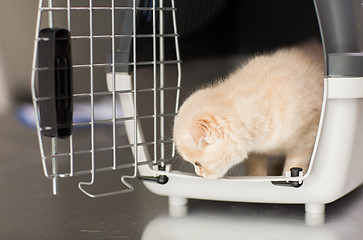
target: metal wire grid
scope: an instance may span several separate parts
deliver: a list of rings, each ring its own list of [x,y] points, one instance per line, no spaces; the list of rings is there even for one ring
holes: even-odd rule
[[[77,7],[77,1],[71,0],[62,1],[50,0],[46,1],[40,0],[38,10],[34,48],[32,78],[32,93],[36,119],[37,130],[44,173],[47,178],[52,179],[53,185],[53,193],[58,195],[58,179],[82,175],[91,175],[89,181],[83,181],[78,184],[79,189],[90,197],[100,197],[129,192],[134,188],[125,180],[137,177],[137,166],[141,164],[161,164],[173,158],[175,153],[175,148],[173,143],[171,157],[167,158],[165,154],[165,144],[171,142],[165,138],[165,118],[174,116],[178,109],[181,74],[181,62],[179,52],[174,0],[170,0],[169,7],[165,6],[163,0],[155,0],[149,1],[149,6],[141,6],[139,0],[127,1],[109,0],[103,7],[95,0],[89,0],[86,7],[84,1]],[[59,143],[64,141],[57,138],[52,138],[49,144],[49,139],[41,134],[43,130],[40,126],[39,111],[39,102],[49,99],[38,97],[36,86],[38,72],[48,70],[37,66],[37,53],[38,43],[41,39],[38,34],[42,25],[52,28],[58,26],[55,22],[55,14],[59,12],[66,15],[66,27],[71,33],[71,40],[84,39],[89,41],[89,64],[73,64],[72,69],[89,69],[89,91],[74,93],[73,99],[89,97],[91,113],[89,121],[73,122],[73,128],[90,127],[90,149],[76,150],[74,147],[78,139],[72,135],[65,142],[69,146],[66,151],[59,151]],[[97,194],[91,194],[84,188],[94,184],[96,172],[117,170],[131,168],[131,174],[122,175],[121,181],[128,189]],[[94,34],[94,10],[111,11],[111,34]],[[106,39],[111,40],[111,62],[103,63],[94,63],[95,39]],[[95,86],[97,82],[95,78],[95,71],[96,67],[111,67],[112,81],[112,89],[107,91],[96,91]],[[95,119],[95,97],[112,96],[112,119]],[[96,147],[95,125],[105,123],[112,123],[112,146]],[[133,88],[125,90],[116,90],[116,69],[121,66],[132,66],[132,76]],[[128,34],[116,34],[116,10],[132,11],[132,31]],[[88,11],[89,34],[73,34],[72,29],[71,15],[80,11]],[[133,99],[133,116],[121,117],[116,116],[116,105],[120,94],[131,94]],[[152,38],[153,59],[149,61],[137,61],[137,41],[141,38]],[[118,122],[133,121],[134,142],[118,144],[117,139]],[[133,61],[116,62],[116,40],[130,38],[132,42],[130,51]],[[151,92],[153,96],[153,113],[148,115],[137,115],[138,100],[137,95],[144,92]],[[144,34],[137,34],[137,11],[146,11],[152,15],[152,33]],[[137,72],[139,66],[150,66],[153,70],[153,86],[146,88],[138,88]],[[153,119],[153,141],[138,141],[138,133],[140,127],[138,123],[143,119]],[[165,86],[165,65],[175,65],[177,69],[177,77],[175,86]],[[96,153],[105,151],[112,151],[112,162],[110,166],[96,167]],[[174,40],[175,48],[175,59],[165,59],[164,52],[164,38],[170,38]],[[153,146],[153,159],[149,159],[140,163],[137,149],[141,146]],[[165,91],[175,91],[175,106],[173,112],[167,112],[164,107]],[[132,149],[134,156],[133,161],[128,163],[120,163],[117,151],[121,149]],[[83,155],[90,156],[90,168],[78,170],[74,167],[78,157]],[[173,33],[164,33],[164,11],[170,11]],[[60,159],[68,159],[69,170],[60,172],[58,168]]]

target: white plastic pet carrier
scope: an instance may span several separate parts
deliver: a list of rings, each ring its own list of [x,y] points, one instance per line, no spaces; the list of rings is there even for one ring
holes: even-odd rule
[[[181,77],[181,62],[179,54],[176,20],[176,7],[173,0],[75,1],[40,0],[34,49],[32,90],[42,161],[45,175],[53,181],[54,194],[58,193],[58,179],[84,175],[78,186],[87,196],[96,197],[125,193],[134,190],[128,179],[140,178],[149,190],[157,194],[168,196],[172,214],[184,213],[188,198],[248,202],[305,204],[308,213],[324,213],[324,204],[334,201],[359,186],[363,181],[363,55],[363,21],[363,8],[360,0],[314,0],[325,53],[324,95],[319,128],[309,168],[306,174],[292,171],[285,176],[252,177],[248,176],[231,176],[216,180],[204,179],[174,167],[175,150],[170,129],[178,108]],[[121,179],[120,189],[93,188],[97,183],[97,177],[104,172],[117,174]],[[81,116],[76,115],[82,111],[86,113]]]

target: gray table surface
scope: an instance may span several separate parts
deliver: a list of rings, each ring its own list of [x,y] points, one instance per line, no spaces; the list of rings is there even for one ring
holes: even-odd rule
[[[60,182],[60,192],[59,196],[53,196],[51,190],[51,182],[43,176],[37,140],[35,132],[21,125],[10,115],[0,118],[1,126],[0,147],[1,151],[0,186],[0,239],[181,239],[291,239],[291,235],[297,235],[296,239],[341,239],[347,240],[362,239],[363,221],[363,188],[361,187],[333,203],[326,205],[326,225],[316,226],[309,226],[304,223],[304,207],[300,205],[237,203],[190,200],[189,205],[188,216],[181,218],[172,218],[168,216],[167,198],[155,195],[150,192],[138,181],[133,181],[136,190],[129,194],[96,199],[90,199],[78,190],[77,186],[78,180],[66,179]]]

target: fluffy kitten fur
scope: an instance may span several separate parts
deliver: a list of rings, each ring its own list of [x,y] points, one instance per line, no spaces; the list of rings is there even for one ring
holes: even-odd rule
[[[261,55],[254,57],[224,80],[219,81],[212,85],[198,90],[187,99],[182,105],[174,123],[174,138],[178,152],[185,160],[194,164],[196,173],[200,176],[207,178],[221,178],[233,166],[247,159],[247,169],[249,175],[267,175],[267,156],[286,156],[283,172],[287,171],[292,167],[302,167],[305,173],[308,167],[317,131],[321,108],[323,91],[323,52],[320,44],[314,41],[294,47],[281,49],[272,54]]]

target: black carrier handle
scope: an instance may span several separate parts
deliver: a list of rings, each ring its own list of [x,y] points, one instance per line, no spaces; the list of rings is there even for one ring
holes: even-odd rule
[[[71,52],[70,33],[67,29],[55,28],[46,28],[39,31],[38,52],[38,66],[37,89],[41,132],[44,136],[51,137],[68,138],[72,132],[73,102],[72,96],[73,92],[72,81],[72,63]]]

